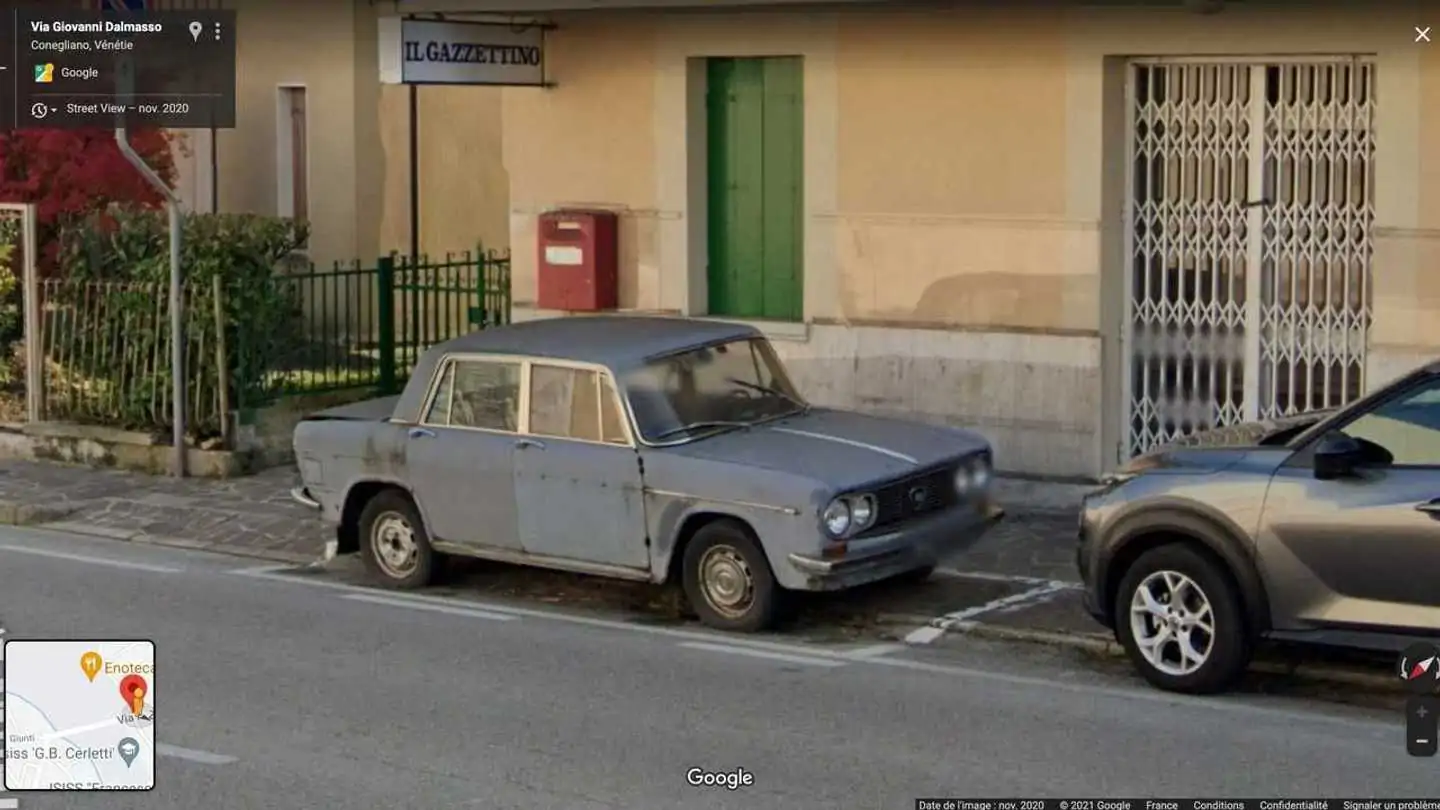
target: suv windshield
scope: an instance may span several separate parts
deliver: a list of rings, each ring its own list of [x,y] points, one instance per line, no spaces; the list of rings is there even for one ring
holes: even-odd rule
[[[750,338],[688,350],[648,361],[644,366],[625,375],[623,383],[641,435],[652,442],[691,438],[805,411],[809,407],[795,388],[769,342],[761,338]]]

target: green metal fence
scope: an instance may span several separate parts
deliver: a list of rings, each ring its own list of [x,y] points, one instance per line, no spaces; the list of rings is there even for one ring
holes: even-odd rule
[[[381,395],[398,392],[421,353],[430,346],[481,328],[510,322],[510,258],[508,253],[478,249],[433,260],[426,255],[414,259],[394,254],[379,259],[369,267],[355,261],[324,270],[309,266],[273,277],[272,283],[279,286],[277,298],[295,301],[299,334],[284,337],[282,346],[237,347],[241,390],[249,390],[239,407],[257,407],[284,396],[369,388]],[[248,376],[254,384],[242,384]]]
[[[357,395],[397,393],[422,352],[430,346],[478,329],[510,322],[510,263],[508,254],[479,250],[445,256],[444,261],[387,256],[368,266],[353,262],[322,271],[311,266],[270,276],[259,289],[217,276],[187,285],[184,293],[189,424],[196,437],[227,436],[233,412],[267,406],[286,396],[355,390]],[[44,369],[40,395],[42,419],[146,430],[168,428],[171,421],[170,347],[167,285],[163,283],[49,279],[26,293],[38,301],[40,347],[36,357]]]
[[[106,282],[70,279],[46,279],[39,283],[37,312],[41,319],[39,356],[46,369],[42,378],[41,411],[44,420],[102,425],[135,430],[157,429],[171,425],[170,328],[167,285],[147,282]],[[206,289],[185,288],[185,309],[187,408],[193,432],[201,436],[221,433],[225,403],[223,376],[218,371],[217,311],[209,304],[214,300]]]

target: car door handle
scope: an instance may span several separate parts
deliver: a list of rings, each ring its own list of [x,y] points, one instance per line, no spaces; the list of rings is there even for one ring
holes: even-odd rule
[[[1425,512],[1436,516],[1440,516],[1440,499],[1433,500],[1418,504],[1414,508],[1418,511]]]
[[[537,440],[528,438],[523,438],[515,441],[515,447],[518,449],[522,449],[533,448],[542,450],[545,449],[545,444]]]
[[[410,439],[431,438],[437,437],[433,431],[423,428],[415,427],[408,430],[408,436]]]

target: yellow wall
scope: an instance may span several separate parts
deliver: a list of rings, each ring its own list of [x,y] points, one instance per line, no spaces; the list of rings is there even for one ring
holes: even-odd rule
[[[1106,58],[1198,53],[1259,58],[1315,53],[1375,55],[1378,66],[1375,343],[1440,345],[1440,321],[1420,316],[1440,294],[1440,279],[1421,281],[1440,221],[1440,159],[1428,157],[1440,143],[1440,53],[1411,43],[1409,6],[1379,3],[1276,11],[1236,7],[1210,16],[1177,9],[985,10],[974,6],[932,10],[605,14],[563,14],[546,50],[558,88],[505,90],[505,160],[511,183],[511,236],[519,248],[515,300],[533,300],[533,216],[548,206],[583,203],[623,210],[622,307],[703,313],[703,170],[686,141],[699,127],[692,98],[703,91],[687,62],[706,56],[800,55],[805,58],[806,320],[1098,335],[1114,327],[1102,317],[1102,302],[1116,284],[1123,259],[1103,246],[1121,227],[1121,203],[1104,195],[1117,184],[1121,162],[1109,157],[1124,129],[1105,117],[1105,100],[1117,78]]]
[[[979,326],[1095,328],[1097,288],[1093,264],[1067,272],[1066,257],[1076,252],[1067,216],[1064,177],[1066,150],[1066,49],[1064,17],[1053,10],[1021,14],[964,9],[843,14],[838,18],[837,69],[839,132],[839,313],[846,319]]]
[[[501,92],[498,88],[429,86],[418,88],[420,228],[421,249],[433,256],[476,249],[501,250],[509,245],[508,201],[509,181],[501,161]],[[410,250],[409,87],[386,84],[379,89],[379,119],[384,158],[384,206],[380,242],[386,250]]]
[[[409,250],[409,150],[406,88],[379,84],[375,7],[364,1],[296,4],[285,0],[233,0],[226,5],[237,10],[237,127],[218,132],[219,211],[275,215],[279,210],[277,136],[280,85],[304,86],[307,90],[312,234],[309,256],[320,265],[359,258],[369,261],[384,252]],[[500,159],[500,90],[480,87],[426,87],[421,89],[421,130],[422,250],[434,254],[473,249],[482,241],[488,250],[508,247],[508,181]],[[179,132],[187,143],[180,158],[180,192],[197,210],[209,210],[209,132]]]
[[[582,27],[561,26],[546,36],[546,69],[555,89],[508,88],[503,91],[504,162],[510,176],[511,238],[514,247],[513,298],[519,301],[535,300],[535,220],[538,213],[553,207],[612,207],[620,210],[620,305],[632,308],[648,305],[641,294],[642,276],[652,278],[657,266],[654,113],[655,27],[650,15],[619,16],[589,19]]]

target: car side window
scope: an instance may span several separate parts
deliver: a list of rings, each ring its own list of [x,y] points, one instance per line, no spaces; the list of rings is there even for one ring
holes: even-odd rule
[[[1342,428],[1343,432],[1353,438],[1371,442],[1384,448],[1394,456],[1394,464],[1404,466],[1440,466],[1440,378],[1435,378],[1408,393],[1360,416]]]
[[[474,360],[457,360],[449,362],[425,417],[425,423],[440,426],[463,427],[514,432],[519,428],[520,364],[513,362]]]
[[[595,442],[625,443],[623,430],[617,427],[618,421],[605,411],[614,412],[613,392],[604,376],[597,371],[539,364],[532,365],[530,399],[530,432],[537,435],[576,439]]]
[[[624,418],[619,403],[618,395],[610,378],[606,375],[599,375],[600,416],[602,441],[612,444],[628,445],[629,441],[624,423]]]

